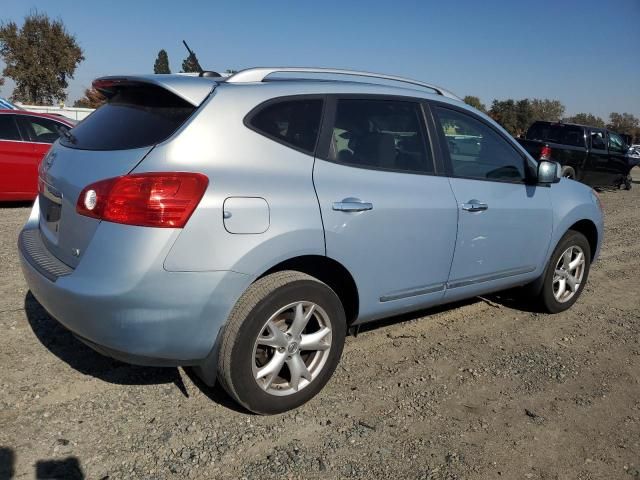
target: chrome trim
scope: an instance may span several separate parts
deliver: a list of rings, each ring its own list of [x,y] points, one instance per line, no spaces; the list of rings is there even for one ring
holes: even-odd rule
[[[50,146],[55,142],[50,143],[44,142],[36,142],[28,140],[16,140],[0,139],[0,142],[23,143],[32,144],[51,145]],[[69,125],[64,125],[67,126]]]
[[[522,274],[530,273],[536,270],[536,266],[531,266],[527,267],[523,267],[505,270],[486,275],[462,278],[453,282],[447,282],[447,289],[462,287],[484,282],[505,278]]]
[[[39,180],[42,182],[44,188],[41,194],[51,201],[61,206],[63,196],[61,192],[47,183],[43,179]]]
[[[472,200],[468,203],[463,203],[461,207],[462,209],[463,210],[471,212],[476,212],[485,211],[488,209],[488,205],[485,203],[480,202],[476,200]]]
[[[334,202],[332,205],[332,210],[336,211],[349,212],[359,212],[371,210],[373,209],[373,204],[369,202],[356,201],[355,200],[346,199],[340,202]]]
[[[264,82],[269,75],[276,73],[298,73],[348,75],[387,80],[399,82],[427,88],[434,91],[439,95],[461,101],[461,99],[453,93],[435,85],[403,77],[382,74],[370,72],[342,69],[303,67],[259,67],[246,69],[236,73],[224,80],[227,83],[239,83]]]
[[[435,284],[397,291],[389,293],[380,297],[380,302],[385,302],[397,300],[436,292],[445,290],[445,286],[444,282],[439,284]]]

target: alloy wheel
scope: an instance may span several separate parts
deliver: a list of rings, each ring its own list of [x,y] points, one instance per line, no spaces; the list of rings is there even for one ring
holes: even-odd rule
[[[580,287],[585,271],[585,256],[583,250],[578,246],[574,245],[566,249],[557,262],[554,273],[552,286],[553,290],[553,294],[557,302],[562,303],[569,301],[576,294]]]
[[[320,373],[327,362],[331,346],[332,336],[331,324],[328,315],[319,305],[308,301],[300,301],[283,306],[269,318],[262,328],[254,344],[252,365],[254,378],[261,389],[270,394],[278,396],[291,395],[308,386]]]

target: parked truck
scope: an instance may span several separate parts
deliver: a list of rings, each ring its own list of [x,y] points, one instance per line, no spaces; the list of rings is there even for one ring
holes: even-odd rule
[[[628,154],[629,147],[621,135],[606,129],[576,124],[558,122],[536,121],[529,128],[524,138],[519,138],[518,142],[537,160],[552,160],[558,162],[562,165],[562,175],[579,181],[594,187],[624,186],[627,190],[631,188],[630,171],[637,161]]]

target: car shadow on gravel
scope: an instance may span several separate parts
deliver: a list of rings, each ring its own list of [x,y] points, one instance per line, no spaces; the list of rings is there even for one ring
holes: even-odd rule
[[[483,302],[495,308],[507,308],[532,313],[539,313],[543,312],[539,306],[523,297],[520,289],[513,289],[485,296],[472,298],[442,305],[385,318],[364,324],[357,329],[356,333],[365,332],[403,323],[441,313],[458,309],[465,306]],[[350,334],[354,334],[354,329],[352,329]]]
[[[84,374],[89,375],[110,383],[122,385],[149,385],[173,383],[185,397],[190,397],[178,368],[172,367],[151,367],[131,365],[102,355],[96,352],[75,337],[72,333],[51,317],[30,292],[25,296],[24,307],[27,319],[34,333],[40,342],[52,353],[76,370]],[[201,392],[214,402],[232,410],[243,413],[249,413],[233,401],[219,384],[209,387],[202,382],[189,367],[184,370],[188,377]]]
[[[1,209],[16,209],[21,208],[32,207],[33,203],[33,201],[9,201],[7,202],[2,202],[0,208]]]
[[[35,463],[35,479],[52,479],[81,480],[85,478],[78,458],[74,456],[61,459],[39,460]],[[11,480],[15,478],[15,463],[16,455],[13,449],[6,447],[0,447],[0,480]]]
[[[38,340],[52,353],[75,369],[84,374],[93,376],[109,383],[125,385],[145,385],[173,383],[187,396],[186,389],[177,368],[159,367],[147,367],[130,365],[102,355],[94,351],[79,340],[68,330],[51,317],[30,292],[25,296],[24,307],[27,319]]]

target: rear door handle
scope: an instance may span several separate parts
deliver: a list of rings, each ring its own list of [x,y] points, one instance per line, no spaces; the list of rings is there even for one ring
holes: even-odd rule
[[[484,211],[488,209],[488,205],[485,203],[481,202],[477,200],[471,200],[467,203],[462,204],[462,209],[466,211],[473,212],[475,212]]]
[[[350,212],[359,212],[371,210],[373,209],[373,204],[368,202],[364,202],[357,198],[346,198],[339,202],[334,202],[331,208],[335,211]]]

